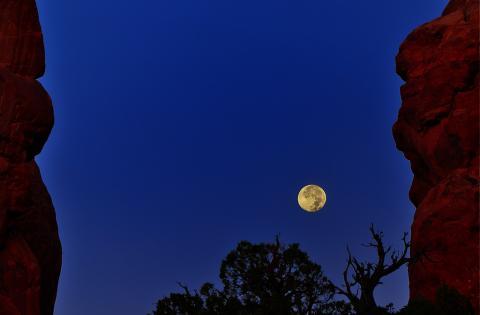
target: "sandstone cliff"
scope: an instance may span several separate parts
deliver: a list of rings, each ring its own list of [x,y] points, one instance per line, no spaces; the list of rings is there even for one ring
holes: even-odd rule
[[[34,0],[1,0],[0,5],[0,315],[51,315],[53,310],[61,264],[61,250],[54,209],[49,195],[43,183],[34,158],[41,150],[53,126],[53,112],[51,102],[47,93],[36,79],[43,75],[45,66],[43,40],[36,7]]]
[[[401,88],[402,105],[393,131],[397,146],[410,162],[414,177],[409,196],[416,208],[412,230],[412,255],[426,249],[427,255],[425,259],[409,267],[410,297],[415,298],[421,296],[432,300],[439,285],[446,284],[455,288],[468,297],[478,312],[479,308],[479,128],[479,0],[451,0],[441,17],[419,27],[410,34],[401,46],[397,58],[397,71],[406,83]]]

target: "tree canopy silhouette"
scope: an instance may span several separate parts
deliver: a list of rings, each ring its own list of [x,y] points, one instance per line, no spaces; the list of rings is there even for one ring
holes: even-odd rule
[[[335,292],[329,281],[324,275],[320,266],[310,260],[307,254],[300,249],[298,244],[283,245],[277,237],[275,242],[255,244],[245,241],[240,242],[235,249],[228,254],[221,264],[220,277],[224,289],[219,290],[209,283],[204,284],[199,291],[191,292],[186,286],[182,285],[184,293],[173,293],[159,301],[153,315],[195,315],[199,314],[276,315],[332,315],[336,314],[343,315],[350,314],[350,308],[347,303],[333,300]]]
[[[382,279],[407,264],[417,262],[427,255],[421,253],[412,258],[407,256],[410,245],[405,232],[402,238],[403,248],[399,251],[393,250],[391,246],[384,247],[383,233],[376,231],[372,225],[369,229],[373,240],[364,246],[375,248],[377,256],[375,262],[362,262],[352,255],[349,249],[347,262],[343,275],[343,286],[339,287],[325,277],[320,266],[310,260],[309,256],[296,244],[283,245],[277,237],[273,243],[253,244],[247,241],[240,242],[234,250],[230,252],[222,262],[220,270],[220,279],[223,285],[223,289],[218,289],[211,283],[204,283],[199,290],[192,291],[185,285],[179,284],[184,292],[171,294],[158,301],[152,315],[352,315],[384,315],[388,314],[405,315],[474,315],[474,311],[468,300],[454,289],[444,286],[439,288],[434,303],[424,300],[411,300],[407,306],[395,313],[391,304],[384,307],[378,306],[374,298],[374,289],[382,283]],[[334,299],[335,295],[345,296],[350,303]]]

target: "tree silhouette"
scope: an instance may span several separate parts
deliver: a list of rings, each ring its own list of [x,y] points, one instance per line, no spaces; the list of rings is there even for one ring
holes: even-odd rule
[[[247,315],[344,315],[351,314],[349,305],[344,302],[333,300],[335,292],[329,281],[323,274],[321,267],[317,264],[311,261],[306,253],[301,251],[298,244],[283,245],[277,237],[275,242],[255,244],[245,241],[240,242],[235,250],[231,251],[223,261],[220,270],[220,278],[224,289],[219,290],[209,283],[204,284],[199,291],[192,293],[187,287],[182,285],[184,293],[173,293],[159,301],[153,315],[192,315],[203,314],[214,315],[218,314]]]
[[[413,300],[398,312],[393,312],[391,304],[386,307],[379,307],[374,300],[374,291],[384,277],[391,274],[407,263],[412,263],[426,257],[425,251],[412,257],[407,257],[410,245],[405,232],[402,238],[403,246],[402,251],[394,251],[391,246],[385,247],[383,240],[383,233],[376,231],[372,225],[369,229],[373,240],[363,246],[375,248],[377,256],[376,262],[362,262],[353,256],[347,246],[348,258],[343,275],[343,287],[338,287],[325,277],[320,266],[310,260],[307,254],[300,249],[298,244],[283,245],[277,236],[274,243],[265,243],[255,244],[245,241],[240,242],[234,250],[230,252],[222,262],[220,270],[220,279],[223,285],[221,290],[216,288],[210,283],[203,284],[199,291],[190,291],[186,285],[179,284],[184,293],[172,293],[157,302],[156,308],[151,315],[352,315],[384,315],[388,314],[405,315],[474,315],[474,310],[468,300],[454,289],[444,286],[439,288],[434,303],[421,299]],[[333,299],[335,294],[344,295],[351,303]]]
[[[402,236],[403,245],[403,249],[399,251],[392,250],[391,246],[385,247],[383,241],[383,233],[376,231],[372,224],[369,229],[373,240],[363,246],[376,248],[377,260],[375,263],[369,262],[362,262],[353,256],[347,246],[348,257],[347,264],[343,273],[343,287],[339,287],[331,283],[337,293],[347,297],[355,311],[359,315],[367,315],[388,314],[388,309],[390,305],[386,307],[379,307],[376,303],[374,297],[374,291],[377,286],[382,283],[381,279],[397,270],[402,266],[410,262],[412,258],[406,257],[411,244],[407,239],[407,232]]]

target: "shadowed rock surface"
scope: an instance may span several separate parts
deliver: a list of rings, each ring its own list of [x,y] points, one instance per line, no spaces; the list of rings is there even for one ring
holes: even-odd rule
[[[453,0],[448,4],[441,17],[417,28],[408,36],[401,46],[397,58],[397,71],[406,83],[401,88],[402,104],[393,132],[397,146],[410,162],[414,177],[410,192],[410,200],[417,206],[412,227],[412,254],[427,250],[425,259],[409,266],[410,298],[424,297],[433,301],[436,289],[443,284],[453,287],[469,298],[478,313],[479,307],[479,127],[479,0]]]
[[[53,311],[61,265],[61,249],[54,209],[49,195],[43,183],[34,158],[41,150],[48,137],[53,125],[53,111],[50,98],[36,78],[42,76],[45,68],[43,40],[38,18],[37,9],[34,0],[1,0],[0,5],[0,315],[51,315]]]

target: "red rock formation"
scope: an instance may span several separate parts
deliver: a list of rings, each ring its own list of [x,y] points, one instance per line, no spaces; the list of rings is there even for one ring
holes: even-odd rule
[[[61,264],[61,250],[54,210],[50,197],[43,183],[34,158],[41,151],[53,125],[53,113],[50,98],[41,85],[35,79],[43,75],[45,66],[43,40],[40,28],[35,0],[0,0],[0,7],[0,315],[51,315],[53,310]]]
[[[393,132],[398,147],[410,161],[414,177],[409,197],[417,208],[412,227],[412,254],[427,249],[427,259],[409,266],[410,298],[424,297],[432,300],[436,290],[443,283],[455,288],[468,297],[478,312],[479,308],[479,182],[479,22],[479,0],[451,0],[440,18],[416,28],[402,44],[397,59],[397,71],[406,83],[401,87],[402,105]]]

